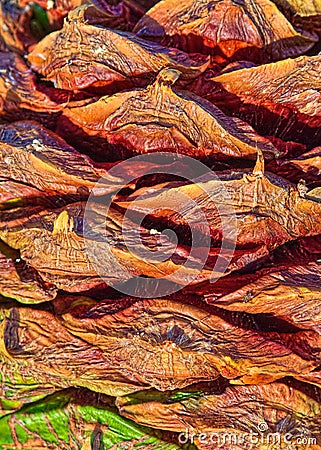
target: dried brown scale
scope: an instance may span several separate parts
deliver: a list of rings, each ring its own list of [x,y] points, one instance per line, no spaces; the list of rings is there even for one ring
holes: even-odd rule
[[[268,335],[233,326],[218,316],[209,314],[206,310],[172,301],[160,299],[141,301],[115,313],[108,313],[109,303],[102,316],[103,302],[99,306],[99,317],[95,316],[95,302],[85,298],[77,298],[58,316],[46,311],[15,307],[2,309],[5,318],[1,325],[2,343],[2,356],[25,367],[25,372],[45,382],[49,382],[51,374],[56,386],[83,386],[101,392],[114,395],[121,395],[146,388],[155,387],[160,390],[182,388],[198,381],[213,380],[221,373],[231,379],[242,376],[243,383],[253,383],[274,380],[286,375],[305,375],[318,366],[316,362],[306,360],[294,353],[284,344],[271,340]],[[79,317],[79,310],[83,305],[85,309]]]
[[[244,296],[244,304],[247,300],[251,300],[251,292],[245,286],[261,286],[261,280],[272,280],[274,272],[278,278],[279,273],[294,273],[296,266],[304,268],[307,266],[317,267],[321,258],[321,242],[320,235],[315,237],[303,238],[292,241],[281,246],[272,251],[261,260],[255,262],[244,270],[238,271],[224,277],[211,284],[205,283],[195,286],[187,286],[183,291],[184,293],[198,295],[210,299],[209,303],[213,304],[217,302],[219,307],[221,297],[228,298],[237,292],[246,292]],[[279,282],[277,278],[273,281]],[[302,283],[305,282],[303,277]],[[304,271],[309,269],[302,269]]]
[[[128,197],[127,201],[117,203],[125,209],[132,207],[138,214],[149,215],[156,220],[162,219],[175,224],[180,224],[184,218],[192,228],[202,230],[200,211],[191,203],[192,199],[202,206],[209,225],[212,237],[217,239],[222,233],[222,228],[220,216],[223,213],[212,205],[230,205],[235,212],[237,228],[236,245],[241,247],[248,246],[259,246],[268,253],[278,246],[300,237],[316,235],[320,234],[320,224],[321,204],[315,199],[302,197],[300,191],[280,177],[263,174],[263,167],[259,159],[252,175],[241,171],[220,173],[220,181],[213,180],[203,183],[183,185],[167,183],[153,189],[143,188]],[[176,201],[178,195],[181,201],[178,215]],[[233,230],[228,225],[226,239]],[[227,223],[230,224],[230,218],[226,217]],[[224,196],[223,188],[228,196]]]
[[[250,282],[239,289],[216,298],[211,293],[208,295],[204,292],[207,302],[232,311],[241,311],[253,314],[268,313],[284,319],[303,329],[311,329],[321,333],[319,316],[321,304],[320,300],[321,296],[320,286],[321,274],[321,264],[316,262],[312,262],[302,266],[293,265],[292,267],[281,269],[276,268],[269,273],[254,281]]]
[[[56,210],[45,210],[41,207],[30,209],[20,208],[0,213],[0,236],[9,245],[20,250],[22,258],[38,271],[44,279],[60,288],[71,292],[82,291],[101,285],[103,281],[114,285],[128,280],[133,276],[147,276],[161,279],[166,276],[179,285],[202,282],[210,279],[214,276],[223,276],[219,265],[216,269],[215,264],[220,253],[220,246],[211,248],[205,261],[202,255],[209,250],[201,246],[190,256],[190,247],[183,244],[176,245],[166,235],[152,234],[150,230],[141,226],[139,230],[141,242],[137,242],[137,225],[129,219],[123,222],[123,216],[113,208],[110,208],[107,218],[105,207],[99,203],[91,204],[91,230],[84,239],[83,233],[84,225],[83,217],[86,203],[75,203]],[[256,247],[252,248],[237,249],[227,263],[226,274],[239,269],[267,254],[266,247]],[[189,258],[190,265],[182,265]],[[152,254],[157,247],[159,254]],[[102,242],[108,242],[108,250]],[[102,278],[96,274],[98,269]],[[125,242],[122,232],[126,234]]]
[[[73,386],[86,387],[95,391],[113,395],[121,395],[143,389],[147,387],[129,378],[125,372],[121,373],[111,365],[109,361],[97,347],[89,344],[74,336],[60,324],[58,319],[49,312],[34,309],[11,307],[1,307],[1,312],[4,317],[0,327],[1,343],[1,356],[8,363],[12,362],[17,364],[17,373],[21,372],[32,377],[44,385],[51,384],[58,388]]]
[[[0,272],[1,276],[0,281],[0,294],[7,297],[14,298],[23,303],[39,303],[52,300],[57,296],[57,289],[51,284],[44,281],[33,269],[20,259],[19,253],[8,248],[2,243],[0,243]]]
[[[178,433],[196,432],[195,444],[185,450],[271,450],[269,443],[204,443],[197,434],[205,432],[239,437],[267,426],[265,437],[271,432],[280,434],[282,442],[272,448],[290,450],[284,439],[292,432],[295,450],[321,450],[321,345],[320,310],[321,289],[320,84],[320,0],[268,0],[160,1],[136,25],[139,36],[127,32],[155,0],[131,0],[36,0],[44,10],[23,0],[4,0],[0,6],[0,120],[0,170],[0,317],[0,449],[112,449],[178,450]],[[201,160],[214,169],[220,181],[202,175],[198,180],[178,152]],[[34,26],[46,23],[41,35],[56,29],[34,48],[28,23]],[[160,288],[174,285],[179,291],[161,298]],[[116,414],[115,401],[116,396],[120,414],[152,428],[142,428]],[[160,155],[144,153],[167,151],[168,162],[162,164]],[[318,441],[296,443],[296,438],[308,435]],[[137,154],[141,156],[135,165],[122,160]],[[222,242],[231,249],[220,256]],[[264,174],[264,158],[270,171]],[[19,57],[29,51],[29,60]],[[107,213],[105,202],[112,203]]]
[[[269,164],[268,169],[281,176],[294,182],[298,182],[303,179],[306,183],[308,185],[313,187],[320,186],[321,178],[321,147],[317,147],[312,150],[304,153],[296,158],[287,158],[274,161]]]
[[[315,347],[309,352],[300,354],[291,341],[301,339],[303,343],[308,336],[295,336],[272,333],[261,333],[227,322],[224,318],[209,312],[201,306],[188,304],[188,297],[185,304],[172,300],[140,300],[127,308],[112,315],[108,313],[110,305],[103,302],[90,308],[90,304],[80,313],[81,301],[68,304],[62,315],[62,322],[73,334],[90,343],[98,346],[106,356],[109,352],[121,367],[126,367],[129,372],[133,372],[145,382],[161,390],[179,388],[204,380],[216,379],[219,373],[229,379],[236,379],[248,384],[281,378],[287,369],[291,375],[309,373],[308,367],[317,367],[320,360],[316,347],[320,340],[315,339]],[[262,357],[265,363],[260,365]],[[270,351],[272,357],[269,362]]]
[[[14,111],[18,113],[20,108],[30,109],[35,111],[53,113],[61,111],[62,106],[53,101],[44,93],[36,89],[36,77],[20,56],[14,53],[3,53],[0,55],[1,71],[0,75],[1,81],[1,99],[2,107],[1,109],[2,115],[8,112]]]
[[[164,219],[173,225],[187,222],[189,226],[202,232],[204,228],[199,225],[199,211],[186,202],[186,196],[180,205],[180,214],[175,213],[176,205],[171,202],[181,193],[188,194],[189,199],[196,199],[198,204],[203,204],[213,238],[219,239],[222,232],[220,221],[205,192],[210,192],[212,196],[216,195],[216,202],[222,202],[220,191],[222,183],[231,197],[232,206],[236,209],[238,220],[237,250],[228,266],[226,273],[239,269],[260,258],[279,245],[299,237],[319,234],[319,202],[299,196],[300,192],[278,180],[278,184],[273,184],[273,179],[266,178],[260,172],[255,175],[235,173],[222,182],[212,182],[203,185],[184,185],[169,183],[152,188],[142,188],[125,202],[118,202],[122,208],[132,207],[135,214],[148,214],[157,219]],[[1,212],[1,236],[9,245],[21,250],[22,257],[46,279],[68,290],[71,282],[73,292],[75,288],[75,281],[84,278],[85,288],[78,286],[79,290],[84,290],[101,283],[87,252],[86,242],[83,236],[83,218],[85,203],[78,203],[57,210],[47,211],[39,207],[27,211],[23,208]],[[104,277],[112,283],[125,281],[123,269],[129,270],[127,277],[135,275],[145,275],[159,278],[167,274],[180,284],[205,281],[210,279],[219,248],[213,247],[209,254],[208,266],[199,272],[197,268],[183,267],[172,256],[184,257],[188,255],[188,247],[180,245],[176,248],[163,234],[160,238],[151,234],[148,229],[141,228],[143,243],[135,242],[134,222],[125,223],[134,248],[130,251],[125,247],[121,231],[123,216],[112,207],[109,211],[109,215],[105,219],[105,207],[98,204],[94,205],[95,226],[89,239],[89,243],[96,258],[100,259]],[[146,256],[144,245],[150,249],[160,244],[163,256],[167,255],[166,261],[162,262],[155,260],[152,254]],[[105,256],[101,243],[102,231],[106,225],[112,254]],[[145,190],[147,194],[144,199],[135,201],[135,195],[144,193]],[[120,263],[119,273],[114,265],[113,257]],[[168,187],[166,192],[157,197],[158,190]],[[302,215],[309,217],[309,221],[302,221]],[[279,209],[281,204],[286,205],[284,211]],[[274,198],[279,198],[280,203],[275,203]],[[158,213],[153,210],[158,207]],[[176,274],[177,269],[183,269]],[[94,284],[90,286],[90,279]]]
[[[306,430],[309,436],[315,436],[316,444],[302,444],[299,450],[317,450],[321,449],[320,422],[320,402],[315,400],[297,388],[281,383],[272,383],[265,385],[228,387],[224,393],[219,395],[208,395],[192,396],[186,400],[165,402],[171,396],[161,395],[155,396],[155,400],[144,399],[142,395],[136,394],[132,396],[119,398],[117,403],[121,414],[139,423],[157,428],[185,433],[187,429],[196,435],[195,441],[198,449],[217,450],[217,440],[213,442],[201,438],[201,433],[231,433],[232,436],[236,436],[236,444],[234,448],[238,450],[251,449],[266,450],[270,444],[266,443],[267,436],[263,442],[251,443],[250,432],[258,434],[258,426],[263,423],[268,425],[267,433],[281,433],[280,449],[286,449],[288,445],[284,440],[285,433],[292,433],[294,437],[301,436],[302,430]],[[237,444],[243,434],[246,440],[243,444]],[[229,443],[222,447],[226,450],[231,448]]]
[[[18,8],[16,0],[3,0],[0,4],[0,37],[4,42],[7,48],[18,53],[23,54],[27,52],[37,41],[30,31],[30,21],[32,17],[32,9],[29,4],[22,8]]]
[[[22,57],[15,53],[9,52],[2,52],[0,55],[0,118],[6,121],[33,119],[40,121],[44,125],[54,127],[59,115],[65,106],[77,97],[81,105],[87,96],[81,95],[80,97],[72,93],[61,90],[56,90],[43,84],[39,83],[36,76],[26,64]]]
[[[300,55],[310,49],[318,40],[314,33],[296,31],[273,3],[268,0],[246,0],[242,2],[231,0],[217,0],[213,1],[205,0],[186,0],[182,2],[175,2],[175,0],[163,0],[155,5],[138,23],[135,28],[137,34],[148,39],[154,39],[162,43],[179,47],[186,51],[197,51],[222,55],[223,58],[236,60],[247,59],[261,63]]]
[[[319,144],[321,123],[320,114],[321,110],[320,95],[320,79],[321,55],[315,56],[304,56],[294,59],[288,59],[274,63],[225,73],[212,78],[213,85],[204,95],[227,113],[236,115],[247,121],[260,133],[275,135],[286,140],[292,140],[305,143],[310,147]]]
[[[109,97],[103,97],[98,100],[83,107],[75,108],[66,108],[59,122],[57,131],[67,138],[68,133],[79,145],[84,138],[86,143],[92,141],[92,146],[96,145],[96,138],[101,142],[106,141],[104,148],[107,156],[111,153],[110,145],[117,146],[122,156],[126,157],[132,154],[162,151],[167,151],[186,154],[193,157],[212,161],[233,158],[256,159],[258,149],[262,150],[268,160],[279,155],[275,147],[266,139],[255,133],[253,129],[243,122],[226,116],[217,108],[204,100],[186,91],[181,91],[172,86],[179,76],[179,72],[172,69],[166,69],[159,73],[156,82],[144,89],[119,93]]]
[[[113,284],[117,284],[141,275],[158,278],[170,277],[172,281],[181,285],[208,280],[214,275],[221,275],[218,269],[213,273],[213,267],[220,249],[212,249],[209,255],[214,260],[202,269],[202,260],[194,255],[191,261],[197,265],[182,266],[182,262],[188,257],[190,249],[182,244],[177,246],[165,235],[151,234],[149,229],[140,226],[140,236],[141,242],[137,242],[136,225],[129,220],[123,223],[123,215],[111,207],[106,218],[105,207],[98,203],[91,205],[91,230],[85,239],[83,235],[83,216],[86,203],[72,204],[57,210],[46,210],[41,207],[36,207],[32,209],[18,208],[14,210],[0,212],[0,236],[10,246],[20,250],[22,258],[40,273],[45,280],[54,284],[58,287],[72,292],[85,290],[101,285],[103,281]],[[254,260],[262,254],[260,249],[236,251],[227,268],[227,272],[241,268],[249,261]],[[108,241],[110,253],[106,253],[106,248],[102,243],[102,236]],[[162,255],[161,260],[152,253],[157,247]],[[103,279],[96,273],[99,267]],[[126,242],[122,233],[126,233]]]
[[[62,30],[50,34],[41,41],[27,57],[32,68],[54,83],[55,87],[69,90],[82,89],[90,87],[100,87],[127,86],[144,85],[164,67],[173,67],[182,71],[182,77],[186,79],[192,79],[205,70],[208,64],[206,58],[202,58],[202,64],[185,53],[174,49],[170,49],[144,40],[131,33],[112,30],[80,22],[73,21],[72,17],[64,23]]]
[[[55,205],[55,192],[65,195],[67,203],[88,198],[88,194],[94,189],[95,195],[99,196],[118,191],[125,187],[127,183],[126,179],[130,180],[128,185],[128,189],[134,189],[136,184],[144,185],[148,180],[140,180],[140,174],[157,172],[153,175],[155,181],[171,178],[165,172],[182,172],[188,177],[192,172],[184,161],[174,157],[166,160],[163,165],[164,175],[159,173],[160,167],[157,163],[147,159],[138,161],[134,164],[118,161],[114,163],[97,163],[77,151],[56,134],[34,121],[20,121],[0,126],[0,166],[1,170],[0,187],[0,203],[15,199],[28,202],[33,196],[36,201]],[[4,203],[2,207],[10,206]],[[18,204],[11,203],[15,206],[21,206]],[[62,204],[65,197],[61,197]],[[112,173],[108,172],[112,169]]]
[[[103,177],[100,187],[95,189],[96,195],[104,195],[114,191],[123,186],[123,180],[119,178],[108,176],[108,170],[95,165],[90,158],[79,153],[58,136],[35,122],[23,121],[8,125],[0,126],[0,162],[1,176],[14,181],[24,183],[44,191],[47,195],[53,192],[57,192],[65,194],[88,194],[95,186],[98,181]]]
[[[263,101],[268,100],[272,102],[288,105],[300,113],[310,116],[317,116],[321,114],[320,95],[321,86],[319,77],[319,73],[321,62],[321,56],[304,56],[294,59],[288,59],[275,63],[250,68],[242,69],[242,72],[235,71],[215,77],[213,81],[221,84],[227,91],[239,96],[243,100],[251,96],[258,101]]]
[[[293,24],[301,28],[320,32],[321,26],[321,4],[320,0],[273,0],[276,5]]]

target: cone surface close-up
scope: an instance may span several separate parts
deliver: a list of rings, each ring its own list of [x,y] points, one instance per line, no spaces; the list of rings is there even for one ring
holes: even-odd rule
[[[0,450],[321,450],[321,0],[75,0],[0,0]]]

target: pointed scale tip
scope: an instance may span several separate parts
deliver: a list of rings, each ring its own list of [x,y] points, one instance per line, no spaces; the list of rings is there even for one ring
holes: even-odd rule
[[[157,76],[156,82],[161,84],[172,85],[178,80],[181,74],[182,73],[178,70],[173,68],[165,68],[160,71]]]
[[[258,149],[257,152],[257,158],[255,166],[253,170],[253,175],[256,176],[263,176],[265,167],[264,157],[261,149]]]

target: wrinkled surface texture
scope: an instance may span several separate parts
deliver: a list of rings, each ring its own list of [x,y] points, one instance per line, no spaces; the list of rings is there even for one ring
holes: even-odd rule
[[[70,90],[86,88],[92,86],[127,85],[144,83],[164,67],[174,67],[182,71],[186,78],[196,77],[207,65],[202,57],[204,65],[200,66],[185,53],[145,41],[130,33],[100,28],[100,27],[70,20],[66,22],[62,30],[51,34],[38,44],[28,58],[33,69],[39,72],[54,83],[56,87]],[[66,57],[71,53],[71,58]]]
[[[275,63],[238,70],[220,75],[211,79],[214,83],[208,94],[208,98],[224,110],[234,113],[250,123],[263,134],[274,134],[282,139],[298,141],[309,146],[320,144],[320,90],[321,86],[319,76],[321,64],[320,55],[309,57],[305,56],[294,59],[288,59]]]
[[[0,450],[321,450],[321,0],[34,0],[4,0],[0,2]]]
[[[172,69],[162,71],[155,83],[143,90],[129,91],[107,97],[100,98],[97,102],[81,107],[67,109],[60,120],[59,129],[67,139],[71,132],[75,135],[79,135],[79,144],[84,139],[94,146],[103,139],[106,139],[106,153],[111,150],[111,145],[119,147],[119,153],[125,157],[138,153],[169,151],[176,153],[181,153],[202,159],[224,159],[232,157],[250,159],[256,159],[258,147],[262,150],[268,159],[279,153],[277,149],[267,140],[259,136],[245,123],[237,119],[223,116],[220,110],[204,100],[185,91],[176,90],[170,86],[180,74]],[[158,108],[161,100],[161,110]]]
[[[203,0],[186,0],[179,2],[172,0],[162,0],[151,9],[136,25],[135,30],[141,37],[155,38],[161,42],[174,45],[188,51],[212,52],[226,58],[237,60],[247,58],[261,63],[301,54],[311,48],[317,40],[316,36],[306,33],[302,34],[295,29],[280,12],[270,0],[245,0],[241,2],[233,0],[217,0],[213,1]]]

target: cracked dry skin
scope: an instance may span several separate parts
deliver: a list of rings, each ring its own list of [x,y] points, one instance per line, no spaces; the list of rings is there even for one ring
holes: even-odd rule
[[[321,242],[320,235],[304,238],[300,238],[282,245],[270,252],[263,260],[259,260],[250,265],[247,270],[236,271],[228,275],[223,277],[211,284],[205,283],[184,288],[183,292],[189,294],[204,296],[211,299],[213,303],[218,299],[218,303],[222,297],[231,295],[235,292],[244,288],[248,285],[256,285],[261,279],[274,273],[287,272],[292,272],[296,266],[302,267],[317,264],[321,257]]]
[[[205,97],[212,101],[226,112],[237,115],[247,121],[259,132],[266,134],[275,135],[283,139],[299,141],[310,146],[319,145],[320,140],[321,112],[320,82],[321,56],[304,56],[294,59],[288,59],[274,63],[234,71],[213,77],[213,84],[208,93],[204,93]]]
[[[201,394],[196,392],[188,394],[180,400],[178,396],[171,398],[170,394],[137,394],[127,397],[119,398],[116,403],[121,414],[140,424],[151,426],[164,430],[169,430],[184,433],[188,430],[190,434],[194,433],[195,443],[199,450],[216,450],[218,446],[224,450],[252,450],[256,449],[263,450],[270,450],[273,441],[268,441],[268,433],[280,433],[280,442],[275,441],[275,448],[287,450],[290,444],[285,438],[291,439],[291,445],[301,450],[320,450],[321,446],[320,424],[321,416],[320,404],[321,402],[319,390],[315,396],[308,391],[307,393],[295,384],[275,382],[267,385],[247,386],[235,386],[227,387],[224,393],[216,395]],[[316,443],[296,445],[299,436],[309,436],[316,439]],[[235,442],[223,441],[223,433],[229,433],[235,437]],[[257,426],[264,427],[263,439],[260,438],[260,431]],[[252,442],[250,432],[258,433],[256,442],[252,435]],[[201,438],[201,433],[207,433],[207,439]],[[210,433],[214,433],[212,442],[210,438]],[[245,442],[241,440],[243,435]]]
[[[210,181],[200,179],[196,184],[166,183],[156,186],[139,189],[124,201],[116,200],[117,204],[126,210],[130,209],[138,215],[147,215],[156,221],[170,223],[174,226],[186,225],[201,232],[205,229],[204,214],[207,221],[211,237],[216,240],[223,237],[231,241],[235,239],[237,248],[259,248],[261,256],[267,254],[278,246],[301,237],[314,236],[320,234],[320,225],[321,205],[317,198],[305,197],[299,189],[285,180],[272,174],[264,174],[264,161],[261,153],[252,174],[250,171],[238,170],[218,173],[219,179]],[[180,203],[179,209],[176,202]]]
[[[155,233],[129,220],[124,222],[121,214],[114,209],[110,209],[107,218],[105,208],[97,204],[91,206],[91,230],[87,229],[87,236],[83,236],[85,203],[75,203],[56,210],[45,210],[41,207],[30,209],[20,208],[0,212],[0,236],[8,245],[19,250],[23,260],[37,271],[43,279],[68,292],[81,292],[98,286],[105,282],[111,286],[119,285],[138,276],[144,276],[175,283],[179,286],[203,282],[222,275],[222,268],[214,266],[221,254],[219,246],[208,249],[204,246],[194,247],[191,255],[191,247],[182,243],[177,245],[165,234]],[[231,260],[227,259],[226,274],[242,268],[266,254],[261,248],[236,250]],[[208,256],[204,263],[203,253]],[[184,264],[188,260],[189,264]]]
[[[205,57],[194,59],[185,53],[175,49],[170,49],[144,40],[131,33],[113,30],[72,20],[72,16],[65,22],[62,29],[47,36],[39,43],[28,56],[32,69],[54,83],[55,87],[69,90],[82,89],[90,87],[122,87],[148,84],[149,80],[165,67],[173,67],[181,71],[183,79],[193,79],[206,69],[208,61]]]
[[[23,208],[0,211],[0,237],[10,246],[20,250],[22,258],[41,274],[45,280],[71,292],[85,290],[103,283],[97,271],[108,284],[118,284],[137,276],[147,276],[160,279],[165,277],[179,285],[200,283],[222,275],[220,265],[215,265],[219,258],[222,237],[232,244],[236,239],[236,250],[230,259],[224,253],[221,258],[227,258],[225,275],[233,271],[243,268],[269,254],[272,250],[285,243],[303,237],[319,235],[320,231],[320,221],[321,207],[319,202],[301,196],[300,191],[275,176],[264,176],[257,165],[253,174],[241,172],[227,174],[218,181],[200,182],[196,184],[166,183],[148,188],[141,188],[128,197],[127,201],[118,200],[119,211],[112,205],[107,213],[105,205],[92,201],[84,221],[85,202],[74,203],[58,209],[45,210],[41,206],[27,209]],[[141,217],[147,215],[153,219],[153,226],[175,229],[180,226],[194,230],[202,236],[212,236],[212,247],[206,251],[206,241],[194,239],[193,252],[188,241],[179,240],[178,245],[162,232],[153,233],[145,226],[137,224]],[[224,224],[219,214],[231,214],[230,207],[236,216],[227,217]],[[205,216],[208,224],[199,221]],[[205,250],[207,256],[203,261],[202,256]]]
[[[146,427],[140,426],[129,420],[120,416],[111,398],[104,395],[94,393],[84,389],[71,389],[62,391],[26,406],[25,408],[0,419],[0,427],[1,435],[6,437],[6,443],[2,445],[3,450],[16,449],[33,450],[48,449],[66,449],[97,450],[104,448],[114,450],[178,450],[182,447],[167,441],[172,438],[171,433],[158,432]]]
[[[26,405],[39,400],[57,391],[57,387],[53,384],[54,379],[45,381],[34,374],[29,374],[25,367],[11,359],[9,359],[3,356],[1,350],[0,359],[0,394],[1,398],[0,403],[0,424],[2,418],[11,413],[17,411]],[[6,299],[1,299],[1,305],[4,305]],[[4,445],[2,441],[0,445]],[[1,316],[1,321],[4,319]],[[1,424],[0,426],[1,431],[2,433]]]
[[[57,91],[52,88],[39,83],[36,76],[26,64],[22,57],[15,53],[9,52],[2,52],[0,55],[0,117],[6,120],[17,120],[36,119],[44,124],[54,124],[59,114],[62,110],[73,98],[73,94],[62,91]]]
[[[270,159],[279,155],[278,151],[269,140],[260,136],[247,124],[237,119],[225,116],[218,108],[201,98],[186,91],[181,91],[171,86],[177,81],[180,74],[176,69],[165,69],[159,73],[155,82],[146,88],[138,90],[118,93],[112,96],[104,97],[83,107],[66,108],[58,124],[58,132],[68,139],[68,135],[79,145],[82,141],[94,147],[99,143],[105,151],[107,156],[115,146],[123,157],[133,154],[141,154],[149,152],[166,151],[186,154],[195,158],[217,160],[233,158],[256,159],[258,149],[262,150],[266,158]]]
[[[121,285],[134,277],[143,276],[172,283],[176,283],[177,287],[203,282],[222,275],[221,262],[216,266],[218,259],[226,261],[226,274],[239,269],[265,255],[260,248],[248,249],[237,249],[231,257],[222,253],[219,245],[209,249],[201,238],[192,248],[188,243],[178,242],[178,246],[166,233],[154,232],[132,221],[130,216],[126,218],[112,206],[107,213],[105,205],[91,202],[87,215],[84,221],[86,202],[78,202],[56,209],[45,209],[41,206],[26,209],[22,207],[0,212],[0,238],[10,246],[20,250],[21,258],[38,272],[43,279],[59,288],[71,292],[81,292],[101,285],[105,282],[113,286]]]
[[[184,304],[177,301],[160,299],[140,300],[132,305],[133,299],[124,299],[115,303],[108,301],[97,304],[93,300],[82,297],[54,301],[55,314],[48,311],[8,305],[2,306],[1,341],[1,355],[5,363],[12,361],[17,365],[17,371],[33,377],[41,383],[50,384],[59,388],[70,386],[86,387],[92,390],[115,396],[123,395],[145,389],[154,388],[162,391],[180,389],[198,382],[216,380],[221,375],[240,384],[253,384],[272,381],[289,375],[301,377],[309,376],[321,360],[303,357],[291,349],[291,335],[262,332],[243,328],[230,322],[200,306]],[[302,335],[303,342],[307,335]]]
[[[35,207],[31,209],[18,208],[3,216],[2,238],[12,247],[20,250],[22,259],[36,269],[46,281],[51,282],[59,288],[69,291],[79,290],[83,291],[102,284],[103,280],[97,274],[87,254],[86,244],[82,234],[82,217],[86,203],[75,203],[56,211],[45,210],[41,207]],[[123,278],[123,271],[114,269],[114,260],[108,260],[108,255],[104,256],[101,247],[101,241],[93,241],[94,250],[101,253],[106,269],[105,275],[110,282],[120,282]],[[108,237],[114,245],[116,250],[122,240],[119,225],[115,221],[119,218],[116,214],[114,219],[107,219],[107,227]]]
[[[270,0],[246,0],[242,1],[232,0],[186,0],[179,2],[172,0],[163,0],[155,5],[138,23],[134,30],[139,36],[149,39],[154,39],[164,44],[176,46],[186,51],[208,53],[220,56],[225,60],[238,60],[247,59],[260,63],[298,56],[311,48],[318,40],[317,36],[313,33],[297,31]]]

